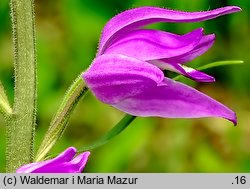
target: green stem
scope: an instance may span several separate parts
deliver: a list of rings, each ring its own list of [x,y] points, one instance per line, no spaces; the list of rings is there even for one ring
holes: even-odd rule
[[[14,75],[15,83],[13,113],[7,120],[7,133],[6,162],[6,172],[15,172],[16,169],[22,165],[33,161],[33,150],[34,136],[36,113],[36,90],[37,86],[36,79],[36,53],[35,42],[34,19],[34,4],[33,0],[10,0],[11,16],[12,20],[13,32],[14,54],[14,66],[15,70]]]
[[[41,161],[60,138],[64,132],[66,128],[69,119],[73,111],[81,98],[85,95],[88,90],[84,81],[83,80],[81,74],[73,83],[69,88],[65,95],[61,105],[60,106],[56,114],[53,119],[47,132],[38,151],[36,156],[35,161]]]

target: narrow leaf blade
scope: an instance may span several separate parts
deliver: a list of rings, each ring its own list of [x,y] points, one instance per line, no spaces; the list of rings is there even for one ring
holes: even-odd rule
[[[240,64],[245,63],[241,60],[231,60],[226,61],[219,61],[213,62],[197,68],[199,70],[203,70],[215,67],[224,66],[238,64]]]
[[[125,130],[136,117],[136,116],[131,115],[127,114],[112,128],[112,129],[108,131],[105,135],[95,142],[94,143],[82,148],[78,153],[89,150],[97,148],[107,143],[108,142],[123,131]]]

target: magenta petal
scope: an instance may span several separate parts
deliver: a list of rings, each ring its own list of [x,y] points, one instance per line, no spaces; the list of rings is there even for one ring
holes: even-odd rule
[[[156,60],[157,61],[150,61],[150,62],[158,67],[163,70],[167,70],[175,72],[183,75],[198,82],[215,82],[215,78],[202,72],[186,66],[180,64],[172,63],[168,63]]]
[[[182,54],[182,55],[169,58],[166,58],[158,60],[154,60],[148,61],[163,70],[168,70],[181,74],[194,80],[200,82],[213,82],[215,81],[214,77],[208,75],[200,71],[194,69],[183,65],[181,65],[181,63],[185,63],[188,61],[190,61],[200,55],[207,51],[212,45],[214,41],[216,35],[212,34],[211,35],[203,36],[201,40],[197,46],[189,52]]]
[[[71,162],[74,168],[74,170],[77,170],[77,172],[82,172],[82,171],[85,167],[86,164],[88,160],[88,158],[90,154],[90,152],[85,152],[78,155],[78,156],[74,158]]]
[[[75,155],[77,151],[74,147],[70,147],[68,148],[57,156],[56,158],[50,160],[51,163],[62,163],[71,161],[72,159]]]
[[[81,173],[84,168],[87,162],[90,152],[85,152],[81,154],[74,158],[73,158],[76,153],[76,149],[74,147],[70,147],[56,157],[52,159],[41,162],[36,162],[24,165],[17,170],[16,173]]]
[[[16,173],[31,173],[37,168],[38,168],[43,165],[41,162],[41,164],[38,162],[33,163],[27,164],[22,166],[16,170]]]
[[[213,44],[215,40],[215,36],[214,34],[210,34],[210,35],[203,36],[198,45],[193,49],[189,52],[186,53],[179,56],[168,58],[162,59],[161,61],[169,63],[180,63],[182,64],[190,61],[201,55],[207,51]]]
[[[85,81],[88,86],[98,99],[106,103],[110,104],[114,104],[125,98],[131,97],[139,94],[143,91],[148,90],[164,79],[164,74],[160,69],[153,65],[149,63],[145,62],[129,57],[121,55],[103,54],[105,55],[98,56],[93,62],[90,67],[87,71],[83,73],[83,77]]]
[[[20,167],[17,171],[17,173],[27,173],[36,171],[38,169],[43,168],[43,166],[47,166],[49,164],[58,164],[70,161],[74,156],[76,152],[76,149],[73,147],[69,147],[69,148],[65,150],[65,151],[61,153],[55,158],[41,162],[36,162],[24,165],[25,166]]]
[[[161,22],[198,22],[207,20],[215,18],[219,16],[232,13],[237,12],[241,10],[238,6],[228,6],[226,7],[220,8],[212,10],[200,12],[186,12],[171,10],[155,7],[142,7],[129,10],[121,13],[111,19],[106,25],[103,31],[100,42],[99,47],[98,55],[103,53],[107,47],[111,45],[114,39],[118,39],[129,31],[133,30],[138,28],[152,23]]]
[[[158,59],[169,58],[179,56],[189,52],[195,48],[199,43],[202,38],[203,29],[199,28],[187,34],[183,35],[178,35],[162,31],[156,30],[151,30],[145,29],[137,30],[130,32],[126,35],[125,35],[119,40],[106,49],[105,54],[120,54],[131,57],[139,59],[145,61]]]
[[[160,84],[149,90],[146,90],[136,95],[122,100],[113,106],[127,113],[132,115],[144,117],[149,116],[154,116],[170,118],[189,118],[212,117],[221,117],[227,119],[231,121],[235,124],[237,123],[236,116],[234,112],[222,104],[216,101],[210,97],[188,86],[179,82],[176,82],[170,79],[167,78]]]

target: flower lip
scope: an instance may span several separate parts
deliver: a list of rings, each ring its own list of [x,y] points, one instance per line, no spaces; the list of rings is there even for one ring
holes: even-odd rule
[[[183,75],[189,78],[198,82],[215,82],[215,78],[202,72],[186,66],[176,63],[170,63],[159,60],[155,60],[157,61],[150,61],[150,62],[158,67],[163,70],[167,70],[175,72]]]
[[[147,25],[159,22],[199,22],[215,18],[224,15],[236,12],[241,11],[241,8],[236,6],[228,6],[212,10],[200,12],[186,12],[166,9],[155,7],[141,7],[125,11],[112,18],[105,26],[100,40],[99,49],[97,55],[99,55],[103,53],[107,47],[113,44],[114,39],[118,39],[125,34],[130,31]]]

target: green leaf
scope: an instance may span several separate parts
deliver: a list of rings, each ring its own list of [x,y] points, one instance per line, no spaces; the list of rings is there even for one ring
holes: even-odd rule
[[[195,69],[199,70],[203,70],[216,67],[223,66],[238,64],[241,64],[245,62],[241,60],[227,60],[225,61],[218,61],[214,62],[201,66]],[[180,75],[177,76],[172,79],[175,80],[181,80],[179,79],[184,78],[184,76]]]
[[[102,137],[98,140],[92,144],[82,148],[82,149],[78,151],[79,153],[82,152],[89,150],[94,149],[103,145],[110,141],[113,138],[119,134],[127,128],[130,124],[136,117],[137,116],[131,116],[133,115],[126,114],[115,126]]]
[[[0,111],[2,114],[6,116],[7,115],[11,115],[12,113],[12,109],[8,101],[8,99],[3,86],[0,80]]]

